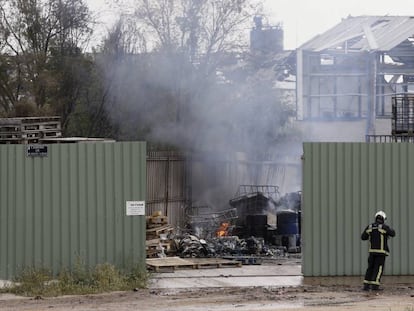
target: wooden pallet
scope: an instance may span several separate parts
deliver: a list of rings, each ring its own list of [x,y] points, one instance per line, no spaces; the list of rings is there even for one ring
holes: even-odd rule
[[[166,257],[162,258],[147,258],[146,260],[147,268],[156,272],[160,272],[161,269],[166,270],[164,269],[174,270],[178,268],[195,268],[194,263],[193,265],[190,261],[177,257]]]
[[[242,263],[230,260],[226,260],[217,258],[191,258],[169,257],[165,257],[163,258],[147,258],[146,260],[147,268],[156,272],[160,272],[163,270],[175,270],[181,268],[201,269],[202,268],[212,268],[235,267],[242,267]]]
[[[161,251],[161,247],[166,251],[172,250],[171,249],[171,244],[169,243],[160,243],[162,242],[155,244],[147,244],[146,246],[146,250],[153,250],[155,249]]]
[[[57,138],[62,136],[60,117],[23,117],[21,118],[0,118],[0,143],[5,144],[25,144],[38,143],[41,138]]]
[[[150,225],[163,225],[168,224],[168,217],[166,216],[147,216],[146,220],[147,224],[147,226]]]
[[[154,228],[147,229],[146,232],[149,233],[153,233],[157,235],[159,235],[161,233],[169,232],[174,230],[175,229],[171,226],[169,225],[165,225],[163,226],[158,226]]]
[[[228,260],[220,258],[188,258],[187,260],[194,263],[195,264],[197,269],[204,268],[214,268],[235,267],[240,267],[243,265],[239,262],[237,262],[232,260]]]
[[[167,234],[175,229],[172,226],[168,225],[158,225],[154,228],[150,228],[146,229],[146,239],[148,240],[153,239],[160,238],[160,234]]]
[[[14,140],[18,139],[22,140],[29,139],[50,138],[61,137],[61,133],[62,132],[58,131],[44,130],[46,131],[36,131],[16,132],[0,132],[0,139],[9,140]]]

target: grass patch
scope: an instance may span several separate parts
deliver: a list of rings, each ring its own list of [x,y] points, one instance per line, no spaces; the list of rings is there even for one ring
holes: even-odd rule
[[[97,265],[91,270],[80,264],[76,264],[73,270],[63,270],[55,277],[50,271],[45,269],[27,268],[14,280],[13,284],[0,289],[0,293],[11,293],[22,296],[40,296],[49,297],[65,295],[77,295],[92,294],[115,291],[123,291],[146,287],[149,277],[149,273],[141,268],[136,266],[124,271],[118,270],[115,266],[106,263]]]

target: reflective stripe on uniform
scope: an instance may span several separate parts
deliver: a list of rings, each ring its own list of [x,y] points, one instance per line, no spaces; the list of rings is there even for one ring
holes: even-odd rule
[[[380,265],[378,271],[375,282],[372,284],[379,285],[380,285],[380,280],[382,273],[383,267],[384,266]]]
[[[370,248],[369,251],[371,253],[375,253],[388,255],[390,253],[382,249],[381,250],[377,249],[374,249]]]

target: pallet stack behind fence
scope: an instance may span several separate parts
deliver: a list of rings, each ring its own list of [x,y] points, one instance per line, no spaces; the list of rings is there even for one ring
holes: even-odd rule
[[[0,144],[31,144],[42,143],[42,139],[53,138],[57,138],[62,136],[61,129],[61,122],[60,117],[54,116],[49,117],[46,116],[42,117],[31,117],[9,118],[0,118]]]

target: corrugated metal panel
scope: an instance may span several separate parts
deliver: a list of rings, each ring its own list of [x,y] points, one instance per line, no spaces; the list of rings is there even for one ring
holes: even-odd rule
[[[319,51],[324,50],[330,48],[335,48],[343,42],[354,38],[363,35],[363,30],[361,24],[369,21],[369,17],[363,17],[357,18],[353,17],[349,17],[325,32],[318,35],[301,46],[300,49],[314,51]]]
[[[149,152],[147,156],[147,203],[146,213],[150,215],[157,211],[161,211],[163,215],[167,215],[169,223],[176,226],[182,226],[184,221],[183,212],[185,204],[189,201],[187,190],[187,175],[186,158],[182,153],[171,151],[160,151],[156,152]]]
[[[358,16],[354,17],[350,16],[335,26],[305,43],[299,48],[304,50],[321,51],[328,49],[335,49],[340,46],[345,42],[348,42],[347,48],[351,50],[362,51],[367,51],[372,50],[368,41],[368,36],[363,28],[367,26],[376,44],[379,51],[389,51],[412,35],[414,31],[414,18],[410,16]]]
[[[88,266],[93,266],[99,263],[108,262],[124,268],[136,262],[145,264],[145,216],[126,216],[126,201],[144,201],[146,192],[146,145],[143,141],[129,143],[92,143],[48,145],[48,155],[44,157],[26,157],[26,145],[0,145],[0,278],[11,278],[24,267],[46,267],[56,273],[66,267],[70,267],[80,259]]]
[[[361,275],[365,273],[367,259],[368,243],[360,240],[360,235],[367,224],[372,222],[376,211],[383,210],[387,213],[390,225],[396,230],[397,236],[390,240],[391,255],[387,260],[385,267],[385,275],[409,275],[414,273],[414,248],[410,247],[410,238],[413,232],[410,225],[414,222],[414,192],[411,187],[414,183],[414,144],[402,143],[369,144],[363,143],[304,143],[302,220],[303,262],[303,272],[305,276],[328,276]]]

